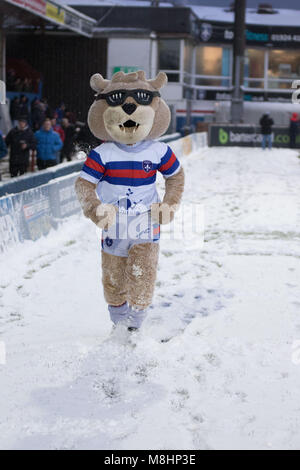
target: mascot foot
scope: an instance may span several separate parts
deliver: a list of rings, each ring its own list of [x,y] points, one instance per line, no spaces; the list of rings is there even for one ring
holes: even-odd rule
[[[128,314],[128,318],[127,322],[128,328],[129,331],[133,331],[138,330],[141,326],[147,314],[147,310],[146,309],[142,310],[136,310],[131,306],[129,306]]]
[[[111,320],[114,324],[114,326],[121,324],[127,326],[128,331],[134,331],[138,330],[141,326],[145,318],[147,313],[147,309],[141,310],[136,310],[126,302],[119,306],[108,305],[108,308],[110,315]]]
[[[127,321],[128,315],[128,305],[126,301],[125,303],[119,306],[116,306],[108,305],[108,309],[110,314],[111,321],[116,325],[121,322],[124,323]]]

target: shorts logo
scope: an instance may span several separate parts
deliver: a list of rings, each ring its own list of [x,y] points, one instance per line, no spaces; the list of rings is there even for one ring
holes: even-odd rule
[[[111,238],[107,237],[106,236],[105,241],[106,245],[109,247],[111,247],[113,243],[113,240]]]
[[[143,170],[147,173],[151,171],[153,167],[153,166],[152,162],[148,160],[144,160],[142,163]]]

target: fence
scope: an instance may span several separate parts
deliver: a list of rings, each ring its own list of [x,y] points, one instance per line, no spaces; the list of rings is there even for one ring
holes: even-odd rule
[[[76,169],[72,174],[53,179],[45,184],[21,192],[16,194],[11,194],[4,197],[0,198],[0,252],[5,251],[9,247],[24,241],[25,240],[38,240],[42,235],[47,235],[52,228],[56,229],[61,221],[65,218],[77,213],[81,210],[75,193],[74,184],[80,168]],[[168,143],[174,152],[179,158],[183,159],[192,152],[199,148],[207,146],[207,133],[197,133],[185,137]],[[78,162],[81,168],[83,162]]]

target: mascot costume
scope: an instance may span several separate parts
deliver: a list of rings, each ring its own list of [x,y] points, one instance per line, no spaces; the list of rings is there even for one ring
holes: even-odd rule
[[[100,74],[92,75],[90,83],[92,88],[96,93],[95,100],[89,111],[88,122],[91,132],[104,142],[90,152],[75,185],[76,192],[85,216],[91,219],[102,231],[102,279],[105,297],[112,322],[116,325],[122,322],[130,331],[140,328],[153,297],[159,254],[159,238],[160,224],[166,224],[171,222],[179,205],[184,187],[184,170],[169,146],[162,142],[154,140],[164,134],[170,124],[170,110],[158,91],[167,83],[167,75],[161,71],[155,79],[147,80],[143,71],[126,74],[122,72],[115,73],[111,80],[104,79]],[[161,172],[165,180],[165,194],[161,203],[155,185],[157,171]]]

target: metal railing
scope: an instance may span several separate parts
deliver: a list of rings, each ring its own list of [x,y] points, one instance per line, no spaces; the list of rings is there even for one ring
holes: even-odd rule
[[[183,81],[177,80],[176,83],[186,88],[202,90],[208,90],[233,91],[232,76],[228,75],[216,75],[194,74],[184,71],[182,75]],[[241,87],[243,91],[256,92],[254,91],[267,92],[276,92],[291,93],[291,86],[292,82],[295,78],[290,78],[262,77],[260,78],[244,77],[244,85]],[[198,84],[202,80],[217,80],[221,82],[220,85],[212,85]],[[178,76],[179,80],[181,74],[179,70],[163,70],[165,73]],[[287,84],[288,88],[282,88],[272,87],[272,84],[279,84],[277,83]],[[259,83],[263,86],[248,86],[249,83]],[[228,82],[225,85],[224,82]]]

